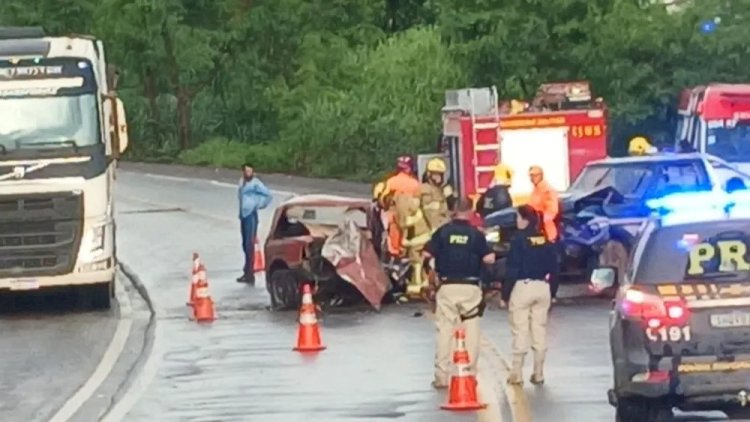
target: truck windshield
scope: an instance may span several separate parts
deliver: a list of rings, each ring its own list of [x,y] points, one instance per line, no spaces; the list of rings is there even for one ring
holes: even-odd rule
[[[706,142],[706,152],[730,162],[750,162],[750,121],[740,121],[733,127],[711,127],[714,125],[709,121]]]
[[[662,284],[688,282],[709,282],[716,283],[727,282],[750,281],[750,220],[741,219],[718,222],[689,224],[659,229],[648,239],[636,269],[635,284]]]
[[[96,97],[91,94],[86,95],[59,97],[39,97],[0,99],[0,143],[7,151],[12,149],[63,146],[66,141],[75,141],[77,146],[87,146],[96,144],[99,140]]]

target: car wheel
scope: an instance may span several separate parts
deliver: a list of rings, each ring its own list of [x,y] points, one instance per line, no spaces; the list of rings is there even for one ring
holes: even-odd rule
[[[296,309],[299,305],[301,301],[301,297],[298,271],[285,269],[283,270],[277,270],[272,273],[270,280],[270,284],[269,293],[271,297],[271,303],[274,308],[284,310]]]
[[[671,420],[672,416],[672,409],[658,400],[650,400],[638,398],[633,398],[627,399],[619,398],[616,412],[616,422],[665,422]]]
[[[599,266],[610,266],[616,269],[618,284],[624,275],[627,269],[627,264],[629,252],[625,244],[617,240],[608,240],[603,247],[599,255]],[[616,285],[602,293],[608,296],[613,296],[618,286],[617,283]]]

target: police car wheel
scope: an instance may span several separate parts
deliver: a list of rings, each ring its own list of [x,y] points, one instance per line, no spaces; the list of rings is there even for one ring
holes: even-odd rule
[[[667,407],[658,400],[650,400],[638,398],[627,398],[629,399],[619,398],[616,413],[616,422],[665,422],[671,420],[672,416],[671,408]]]

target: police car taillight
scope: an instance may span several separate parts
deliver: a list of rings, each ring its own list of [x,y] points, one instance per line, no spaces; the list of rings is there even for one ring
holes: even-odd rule
[[[650,328],[658,328],[663,325],[680,325],[686,323],[689,317],[687,305],[681,300],[664,300],[662,297],[635,289],[628,289],[622,302],[622,312],[626,317],[643,321]]]

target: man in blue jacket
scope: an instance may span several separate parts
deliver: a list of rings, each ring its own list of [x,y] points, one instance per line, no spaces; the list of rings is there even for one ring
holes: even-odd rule
[[[254,175],[254,167],[247,163],[243,165],[243,176],[240,182],[238,193],[239,205],[239,216],[241,225],[242,245],[245,256],[245,262],[243,275],[236,280],[239,282],[254,285],[255,281],[254,274],[255,239],[257,235],[259,221],[258,214],[258,210],[266,208],[270,203],[272,199],[271,193],[267,187]]]

